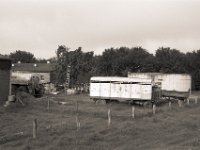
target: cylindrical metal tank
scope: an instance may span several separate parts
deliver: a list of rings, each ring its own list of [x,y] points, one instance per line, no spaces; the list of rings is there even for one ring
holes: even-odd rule
[[[7,58],[1,57],[0,58],[0,103],[2,103],[7,100],[10,90],[10,76],[11,64],[11,60]]]

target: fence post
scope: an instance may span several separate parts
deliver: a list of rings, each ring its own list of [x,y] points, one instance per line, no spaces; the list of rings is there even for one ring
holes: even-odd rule
[[[169,100],[169,109],[172,109],[172,103],[170,97]]]
[[[37,137],[37,128],[38,124],[37,123],[37,119],[34,119],[33,122],[33,138],[36,139]]]
[[[182,107],[182,100],[178,100],[178,103],[179,107]]]
[[[196,95],[195,100],[195,104],[199,103],[198,102],[198,97]]]
[[[48,96],[47,98],[48,102],[47,103],[47,109],[49,112],[50,106],[50,101]]]
[[[153,115],[157,114],[156,113],[156,105],[157,104],[153,103]]]
[[[132,117],[134,120],[135,116],[135,108],[133,104],[132,106]]]
[[[108,104],[108,126],[109,128],[112,122],[111,121],[111,111],[110,104]]]
[[[80,123],[79,114],[78,101],[76,101],[76,121],[77,127],[77,131],[80,130],[80,125],[81,127]]]
[[[187,105],[191,104],[190,103],[190,99],[188,97],[187,99]]]

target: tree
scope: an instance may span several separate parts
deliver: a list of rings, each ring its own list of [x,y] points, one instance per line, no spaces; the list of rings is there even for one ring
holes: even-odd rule
[[[47,60],[50,61],[52,63],[56,63],[57,61],[57,57],[55,56],[56,57],[52,57]]]
[[[87,52],[85,53],[83,52],[81,47],[79,47],[75,50],[74,51],[70,51],[68,50],[70,49],[63,45],[59,46],[56,52],[57,58],[57,63],[56,67],[57,77],[58,84],[62,84],[66,82],[67,68],[68,70],[70,65],[70,86],[74,86],[75,85],[79,82],[89,82],[89,78],[92,70],[93,65],[92,64],[93,56],[93,52]]]
[[[168,47],[167,48],[161,47],[156,52],[156,59],[158,63],[156,64],[160,65],[158,67],[160,72],[169,73],[185,73],[187,72],[186,63],[186,58],[185,54],[180,52],[179,50],[173,49],[172,49]]]
[[[15,63],[19,61],[25,63],[32,63],[36,61],[36,59],[32,53],[24,51],[18,50],[12,53],[10,53],[10,58],[11,58],[13,63]]]
[[[148,53],[146,50],[141,47],[128,48],[126,47],[121,47],[119,48],[113,49],[115,48],[106,49],[103,53],[101,57],[100,55],[97,62],[96,60],[97,65],[95,66],[98,67],[99,73],[101,75],[105,75],[110,76],[112,75],[117,76],[115,75],[122,76],[127,76],[127,74],[129,71],[133,72],[152,71],[154,71],[150,69],[152,69],[154,65],[154,57],[153,55]]]
[[[189,74],[190,73],[192,76],[193,84],[193,88],[196,89],[200,89],[200,58],[199,60],[200,56],[200,50],[195,51],[186,53],[186,57],[187,61],[186,67]]]
[[[79,47],[79,48],[73,51],[70,51],[68,55],[69,60],[69,64],[71,67],[71,76],[70,74],[71,84],[74,85],[78,83],[78,82],[80,83],[89,82],[89,79],[91,75],[93,64],[92,65],[93,56],[93,52],[83,52],[81,47]]]
[[[60,46],[58,46],[58,48],[56,52],[57,59],[56,70],[56,79],[57,83],[55,84],[64,84],[66,81],[67,67],[69,63],[68,60],[68,54],[69,48],[65,47],[67,46],[62,45]]]

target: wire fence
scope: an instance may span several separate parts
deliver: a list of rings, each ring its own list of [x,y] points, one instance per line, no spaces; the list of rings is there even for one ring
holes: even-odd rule
[[[79,98],[78,95],[75,99],[67,100],[61,96],[59,101],[59,97],[45,97],[38,99],[36,103],[42,102],[41,108],[46,115],[48,119],[46,120],[42,120],[38,117],[32,118],[32,122],[30,127],[32,129],[24,131],[20,131],[9,135],[5,135],[0,137],[0,145],[5,143],[16,139],[25,138],[31,138],[36,139],[40,137],[43,131],[48,131],[56,129],[64,129],[73,130],[75,133],[80,131],[82,128],[86,128],[87,124],[84,119],[90,120],[90,118],[98,118],[102,120],[101,124],[107,124],[107,126],[103,126],[107,129],[112,128],[113,119],[117,120],[117,118],[123,118],[133,120],[137,118],[143,117],[146,115],[151,116],[155,115],[161,111],[170,111],[174,108],[178,106],[179,107],[188,106],[192,104],[198,104],[198,96],[192,96],[188,98],[185,102],[179,100],[176,103],[170,99],[166,102],[169,104],[164,107],[160,108],[154,104],[144,108],[136,105],[118,104],[109,103],[107,104],[103,103],[97,104],[99,103],[94,103],[78,100]],[[60,110],[59,106],[62,107],[62,113],[56,119],[54,114],[59,114]],[[89,106],[91,107],[86,107],[85,105]],[[51,117],[52,114],[55,117]],[[77,138],[76,143],[77,145]]]

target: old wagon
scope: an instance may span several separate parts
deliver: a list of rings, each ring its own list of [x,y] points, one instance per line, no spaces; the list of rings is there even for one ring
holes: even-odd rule
[[[151,79],[141,79],[122,77],[92,77],[90,81],[90,98],[94,100],[109,100],[128,101],[126,100],[133,101],[135,100],[140,101],[151,101],[152,99],[152,86]]]

